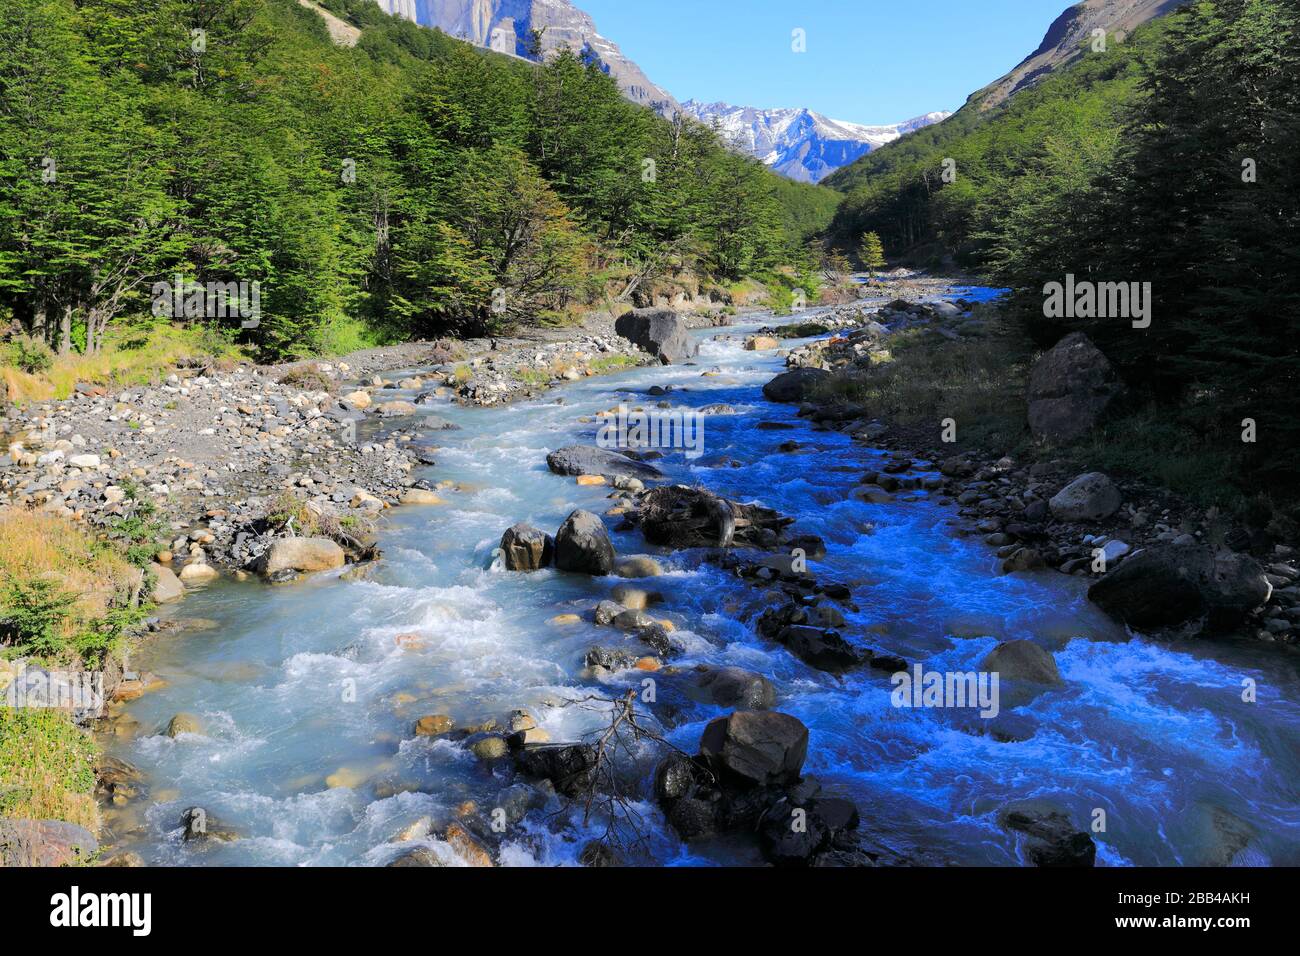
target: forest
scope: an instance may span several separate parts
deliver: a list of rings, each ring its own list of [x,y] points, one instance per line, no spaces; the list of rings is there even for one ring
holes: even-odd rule
[[[155,321],[151,291],[159,281],[204,287],[255,284],[261,304],[256,322],[219,322],[217,332],[266,358],[330,353],[414,337],[474,333],[572,317],[576,310],[660,274],[683,271],[722,284],[773,273],[808,259],[807,237],[825,227],[839,199],[829,190],[784,182],[760,164],[723,149],[713,131],[689,121],[671,122],[626,101],[598,64],[576,54],[558,55],[542,66],[491,53],[386,14],[370,0],[331,0],[326,5],[362,29],[354,49],[332,44],[322,17],[292,0],[41,0],[0,6],[0,320],[58,353],[96,354],[112,333]]]
[[[833,242],[850,251],[864,233],[877,232],[891,256],[935,267],[965,269],[1010,290],[1012,313],[1037,347],[1049,347],[1069,331],[1084,330],[1118,367],[1132,390],[1130,409],[1156,408],[1160,419],[1218,449],[1231,448],[1233,476],[1252,488],[1292,497],[1300,469],[1300,425],[1291,408],[1300,375],[1300,74],[1300,9],[1286,0],[1201,0],[1147,25],[1012,97],[1004,106],[985,110],[978,94],[951,119],[875,151],[826,182],[847,194],[830,230]],[[1051,319],[1044,308],[1045,289],[1067,278],[1098,283],[1150,283],[1153,298],[1150,327],[1138,329],[1122,319]]]

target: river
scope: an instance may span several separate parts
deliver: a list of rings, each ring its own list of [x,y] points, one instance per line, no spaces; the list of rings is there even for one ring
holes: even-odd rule
[[[523,520],[552,533],[575,507],[605,513],[610,488],[579,486],[546,470],[546,453],[565,444],[592,443],[597,425],[578,420],[621,403],[653,405],[649,385],[677,386],[670,399],[691,407],[728,402],[738,414],[708,417],[702,458],[672,453],[658,463],[672,479],[765,504],[799,520],[794,530],[823,536],[828,558],[809,567],[820,580],[849,584],[857,607],[846,631],[865,643],[936,670],[972,671],[999,639],[1035,638],[1054,652],[1065,683],[1015,712],[1030,739],[1005,744],[983,734],[963,712],[892,707],[889,674],[864,669],[839,678],[810,668],[742,621],[761,607],[760,592],[690,553],[656,555],[669,573],[639,583],[664,594],[654,614],[672,619],[686,651],[674,665],[731,664],[761,672],[777,684],[778,706],[811,728],[807,773],[856,802],[872,838],[923,864],[1018,865],[1014,841],[995,821],[1009,801],[1040,797],[1067,809],[1081,828],[1105,810],[1105,831],[1095,833],[1099,865],[1300,864],[1300,679],[1291,655],[1246,640],[1170,642],[1126,635],[1085,600],[1085,582],[1050,571],[1002,576],[991,548],[958,533],[957,511],[918,491],[882,505],[859,502],[847,494],[884,454],[796,418],[795,408],[765,402],[760,387],[782,368],[775,354],[742,351],[743,335],[780,319],[752,314],[728,329],[704,331],[697,365],[645,368],[575,382],[528,403],[495,409],[431,408],[462,428],[439,433],[438,463],[422,477],[458,482],[446,506],[399,508],[381,534],[384,558],[364,580],[329,574],[289,585],[224,582],[189,596],[179,614],[197,624],[156,639],[131,662],[162,677],[167,685],[128,705],[145,735],[106,744],[145,773],[148,795],[108,816],[118,846],[158,865],[380,865],[394,858],[393,834],[424,815],[444,824],[467,799],[489,809],[513,780],[508,760],[489,767],[453,741],[411,736],[417,717],[444,712],[465,723],[527,707],[555,742],[596,730],[602,716],[562,700],[640,686],[644,673],[628,671],[606,687],[580,680],[586,648],[611,641],[609,628],[547,622],[561,613],[583,613],[621,581],[544,571],[527,575],[493,570],[492,553],[506,527]],[[503,836],[499,861],[512,865],[571,864],[596,827],[537,809]],[[674,839],[649,800],[642,803],[651,861],[669,866],[756,863],[754,849],[738,839],[687,846]],[[694,753],[703,725],[722,710],[665,695],[665,733],[678,747]],[[183,842],[179,815],[195,804],[243,837],[232,842]],[[198,715],[205,732],[171,739],[159,732],[177,711]],[[619,555],[656,553],[634,532],[611,534]],[[1257,701],[1242,701],[1244,679],[1255,681]],[[790,430],[758,430],[758,421],[789,422]],[[791,438],[805,447],[793,454],[776,451]]]

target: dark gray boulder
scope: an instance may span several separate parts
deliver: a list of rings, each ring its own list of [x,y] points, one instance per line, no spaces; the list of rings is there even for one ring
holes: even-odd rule
[[[1087,597],[1113,617],[1134,628],[1145,629],[1175,626],[1205,618],[1211,627],[1220,628],[1238,623],[1249,611],[1268,602],[1273,590],[1261,565],[1250,556],[1197,544],[1171,544],[1148,548],[1129,555],[1119,567],[1111,571],[1091,586]]]
[[[1033,865],[1043,867],[1092,867],[1095,863],[1096,847],[1090,835],[1076,828],[1066,813],[1059,809],[1036,801],[1027,801],[1005,808],[998,816],[999,826],[1021,835],[1020,846],[1025,858]]]
[[[619,317],[615,323],[615,330],[618,335],[630,341],[642,350],[659,358],[663,364],[681,363],[695,356],[698,351],[698,344],[690,337],[687,325],[675,311],[662,308],[645,308],[631,311]]]
[[[808,729],[801,721],[790,715],[769,711],[738,711],[728,716],[715,719],[707,725],[700,741],[700,752],[714,772],[723,778],[749,785],[789,784],[798,779],[807,754]]]
[[[744,710],[766,710],[775,705],[776,693],[773,684],[763,675],[737,667],[713,667],[701,666],[692,676],[684,692],[693,699],[723,707]]]
[[[981,662],[980,669],[987,672],[997,672],[1002,680],[1014,680],[1047,685],[1059,685],[1063,683],[1054,657],[1050,652],[1031,641],[1021,639],[999,643]]]
[[[770,400],[776,402],[802,402],[809,397],[813,388],[831,377],[830,373],[822,369],[812,368],[799,368],[778,375],[763,387],[763,394]]]
[[[592,446],[567,446],[547,454],[547,466],[553,473],[570,476],[587,475],[602,475],[608,478],[619,477],[631,477],[645,480],[663,478],[662,473],[659,469],[615,451]]]
[[[554,563],[558,570],[602,576],[610,574],[615,565],[616,555],[603,522],[601,518],[590,512],[579,510],[569,514],[555,536]]]
[[[1086,434],[1099,422],[1114,400],[1124,393],[1124,388],[1110,362],[1082,332],[1076,332],[1066,336],[1036,362],[1030,374],[1027,396],[1029,426],[1035,437],[1058,443],[1069,442]]]

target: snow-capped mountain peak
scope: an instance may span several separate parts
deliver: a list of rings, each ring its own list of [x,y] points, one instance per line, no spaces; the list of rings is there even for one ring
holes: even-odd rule
[[[716,126],[723,138],[735,148],[754,156],[780,173],[794,180],[815,183],[870,151],[915,130],[941,121],[952,114],[945,112],[933,112],[899,123],[871,126],[833,119],[807,109],[797,108],[766,110],[720,103],[705,104],[691,99],[682,104],[682,112],[708,125]]]

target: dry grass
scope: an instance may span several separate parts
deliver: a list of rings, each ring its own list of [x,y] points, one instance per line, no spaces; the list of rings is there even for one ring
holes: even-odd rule
[[[84,622],[103,616],[114,599],[138,574],[126,560],[94,538],[71,520],[58,516],[11,507],[0,508],[0,582],[16,579],[48,578],[57,579],[66,589],[77,594],[75,617]]]
[[[0,376],[7,384],[10,401],[25,402],[68,398],[78,382],[115,386],[134,386],[157,382],[176,366],[199,359],[228,363],[243,356],[241,352],[220,335],[198,326],[161,325],[147,330],[111,330],[103,350],[95,355],[71,354],[57,357],[49,371],[32,374],[10,365],[0,365]]]

